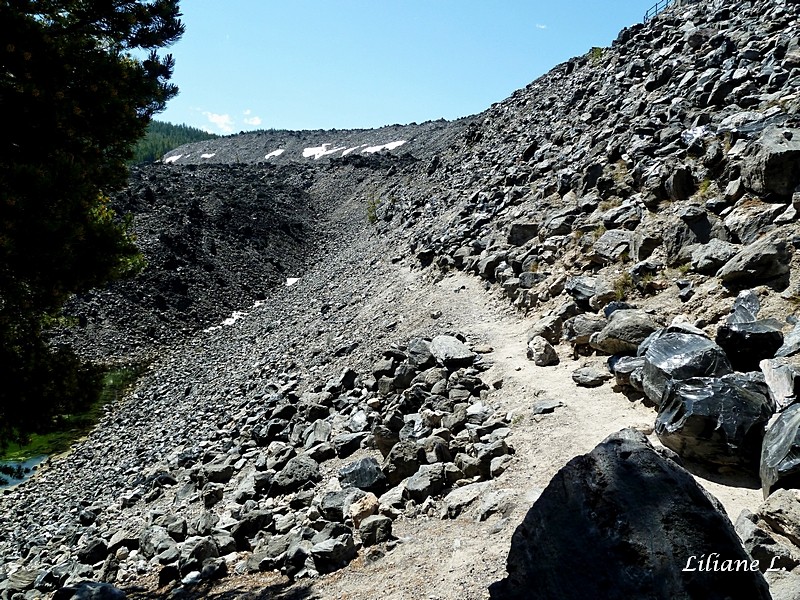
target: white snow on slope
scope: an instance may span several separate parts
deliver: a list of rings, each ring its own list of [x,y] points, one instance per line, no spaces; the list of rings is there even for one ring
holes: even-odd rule
[[[175,162],[180,159],[183,155],[179,154],[175,155],[164,158],[163,161],[165,164],[169,164]]]
[[[265,156],[265,159],[270,159],[270,158],[279,156],[285,152],[285,150],[283,149],[278,149],[269,153]]]
[[[400,141],[396,141],[381,145],[368,147],[363,150],[362,153],[375,153],[379,152],[383,150],[393,150],[401,146],[406,143],[405,139]]]
[[[323,157],[346,149],[346,146],[329,149],[330,143],[325,143],[318,147],[305,148],[303,152],[303,158],[309,158],[313,157],[316,160]]]
[[[289,277],[291,278],[287,278],[285,283],[286,287],[289,287],[295,284],[299,281],[299,278],[293,278]]]
[[[214,157],[216,153],[203,153],[202,155],[201,153],[201,158],[206,159],[208,159]]]
[[[366,148],[368,144],[362,144],[362,145],[346,149],[342,154],[342,156],[345,156],[352,152],[361,148]]]

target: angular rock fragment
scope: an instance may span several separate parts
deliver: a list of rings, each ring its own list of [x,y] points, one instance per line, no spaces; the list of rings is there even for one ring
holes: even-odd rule
[[[776,406],[776,410],[781,411],[800,399],[800,368],[796,365],[783,358],[763,360],[758,365],[764,376],[770,395]]]
[[[388,541],[392,538],[392,521],[388,517],[380,515],[372,515],[363,520],[359,526],[359,534],[364,546],[370,546]]]
[[[572,380],[579,386],[582,387],[592,388],[601,386],[606,381],[610,380],[613,376],[609,373],[600,371],[591,367],[581,367],[572,372]]]
[[[793,404],[780,413],[767,429],[764,437],[761,454],[760,473],[763,494],[765,499],[775,487],[800,488],[800,404]]]
[[[742,323],[723,324],[719,327],[715,341],[726,353],[734,370],[747,372],[758,370],[760,362],[765,359],[773,358],[783,343],[783,336],[780,323],[773,319]]]
[[[354,487],[369,492],[382,493],[386,487],[386,478],[377,460],[373,457],[367,457],[348,464],[341,468],[338,473],[339,479],[343,487]]]
[[[716,276],[725,283],[732,284],[737,284],[744,281],[749,285],[779,277],[789,272],[789,255],[785,241],[773,241],[768,238],[764,238],[744,247],[717,272]]]
[[[468,347],[456,338],[452,336],[441,335],[434,337],[430,345],[430,351],[439,363],[449,368],[456,368],[471,365],[475,358],[475,354],[467,348]]]
[[[559,363],[559,358],[553,346],[543,337],[537,336],[528,342],[527,349],[527,356],[529,360],[533,361],[536,366],[542,367],[556,365]]]
[[[590,345],[594,348],[608,354],[634,354],[641,343],[652,333],[657,330],[658,326],[648,314],[640,310],[617,310],[612,313],[607,324],[601,331],[591,336]]]
[[[758,194],[774,193],[780,195],[790,195],[800,182],[800,130],[768,127],[761,135],[758,141],[758,153],[744,162],[742,174],[745,185]]]
[[[644,392],[649,399],[659,406],[670,380],[679,380],[694,377],[719,376],[732,372],[728,358],[719,346],[705,336],[679,332],[667,332],[655,335],[647,344],[644,354],[645,362],[642,374],[642,383]]]

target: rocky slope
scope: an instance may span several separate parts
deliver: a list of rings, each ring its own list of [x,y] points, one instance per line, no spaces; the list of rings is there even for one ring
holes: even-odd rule
[[[775,0],[677,3],[649,23],[624,30],[611,48],[571,60],[475,118],[370,131],[257,133],[192,144],[168,154],[162,165],[136,172],[116,206],[139,215],[136,227],[149,267],[137,280],[76,300],[70,309],[82,325],[60,336],[89,356],[120,359],[146,355],[154,362],[131,397],[110,408],[99,428],[70,454],[2,498],[2,597],[37,597],[85,579],[111,582],[136,596],[262,597],[282,591],[312,597],[411,597],[486,598],[492,582],[496,597],[517,597],[534,576],[530,546],[546,543],[551,563],[592,561],[579,532],[583,522],[608,543],[613,565],[646,564],[657,554],[669,575],[646,583],[629,569],[605,598],[645,585],[655,597],[711,597],[721,589],[733,597],[797,598],[800,511],[794,488],[798,344],[793,322],[799,290],[797,209],[800,201],[800,3]],[[756,571],[721,588],[715,575],[680,575],[692,552],[757,560]],[[565,597],[586,597],[574,574],[556,570],[540,588]],[[575,533],[549,527],[564,505],[558,481],[571,481]],[[641,537],[664,507],[676,506],[659,540]],[[645,475],[671,498],[654,498],[637,482]],[[743,544],[716,502],[696,482],[719,497]],[[633,518],[622,506],[640,506],[642,518]],[[218,326],[234,309],[244,313]]]

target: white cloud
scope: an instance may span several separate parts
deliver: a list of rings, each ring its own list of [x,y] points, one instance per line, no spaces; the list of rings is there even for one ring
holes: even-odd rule
[[[548,29],[548,26],[543,24],[538,24],[538,22],[535,26],[536,28],[540,30],[544,30]]]
[[[250,118],[246,118],[243,120],[245,124],[253,126],[257,126],[261,124],[262,122],[261,118],[257,116],[255,116]]]
[[[233,124],[234,126],[233,120],[229,114],[218,114],[206,111],[202,113],[208,120],[212,124],[220,131],[223,133],[232,133],[234,129]]]
[[[250,115],[252,113],[251,109],[247,109],[243,111],[243,114],[246,116]]]

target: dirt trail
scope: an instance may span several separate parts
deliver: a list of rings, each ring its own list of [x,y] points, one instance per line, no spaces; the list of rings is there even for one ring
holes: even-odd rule
[[[433,509],[430,516],[395,520],[394,531],[401,543],[383,558],[369,564],[361,558],[346,569],[313,582],[308,591],[321,598],[466,600],[488,598],[488,585],[504,576],[506,557],[514,529],[536,497],[559,469],[575,456],[589,451],[609,434],[630,426],[647,433],[654,443],[658,443],[652,432],[655,410],[612,391],[609,383],[594,389],[578,388],[571,379],[572,370],[586,363],[604,369],[604,359],[595,357],[573,361],[566,346],[558,348],[562,363],[554,367],[539,368],[525,358],[526,333],[533,321],[518,314],[504,301],[484,289],[480,280],[457,272],[434,283],[428,274],[403,270],[398,273],[398,286],[387,292],[394,295],[397,308],[408,307],[403,328],[412,331],[430,321],[431,313],[441,312],[436,326],[464,333],[472,344],[493,347],[493,351],[485,356],[494,364],[483,376],[489,383],[502,381],[502,387],[490,393],[489,405],[512,416],[512,433],[508,441],[517,451],[507,472],[489,483],[483,497],[498,504],[498,512],[481,522],[475,517],[481,498],[455,520],[442,520]],[[758,489],[735,488],[700,480],[721,502],[734,520],[742,508],[756,509],[761,500]],[[548,415],[532,416],[532,402],[543,397],[562,401],[565,406]]]

